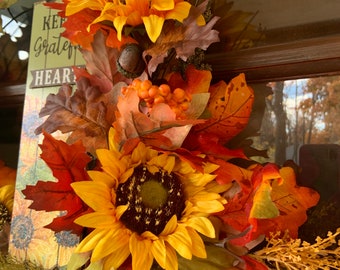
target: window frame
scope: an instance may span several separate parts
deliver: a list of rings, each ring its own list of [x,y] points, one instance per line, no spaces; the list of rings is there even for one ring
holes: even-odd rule
[[[212,65],[214,80],[229,80],[240,73],[245,73],[247,82],[254,83],[289,80],[293,79],[332,75],[340,74],[340,35],[335,35],[306,39],[290,42],[271,45],[265,45],[237,51],[233,51],[222,53],[211,54],[206,56],[206,61]]]

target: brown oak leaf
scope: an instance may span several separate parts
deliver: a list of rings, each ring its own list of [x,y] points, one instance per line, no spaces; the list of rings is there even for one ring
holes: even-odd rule
[[[68,139],[68,144],[81,139],[88,152],[94,153],[94,150],[98,148],[107,148],[107,134],[114,120],[115,101],[111,101],[117,98],[113,96],[115,91],[106,94],[102,94],[97,87],[91,86],[86,78],[81,78],[77,83],[77,90],[72,95],[72,88],[66,84],[62,86],[57,94],[49,94],[46,100],[46,104],[41,110],[39,116],[41,117],[48,116],[44,123],[35,130],[36,135],[40,133],[44,130],[50,134],[58,130],[64,133],[72,132]]]
[[[168,55],[168,51],[172,48],[175,49],[177,57],[185,61],[192,55],[194,55],[196,47],[205,50],[210,46],[211,43],[219,42],[218,31],[212,29],[219,17],[214,17],[206,24],[202,26],[197,24],[197,18],[204,12],[207,2],[206,1],[197,7],[192,7],[190,10],[189,16],[184,20],[182,25],[176,27],[174,22],[167,22],[164,26],[161,34],[155,43],[143,53],[145,59],[149,56],[151,58],[148,64],[148,73],[151,74],[156,70],[158,65],[161,64]]]
[[[130,82],[130,79],[126,78],[119,72],[118,72],[116,63],[119,56],[119,51],[117,48],[113,48],[106,45],[106,41],[107,37],[103,33],[102,31],[98,31],[94,36],[94,39],[92,43],[92,49],[90,50],[81,49],[82,55],[86,62],[86,69],[78,70],[76,74],[77,78],[79,78],[79,75],[84,76],[91,80],[91,85],[98,86],[100,91],[104,93],[111,91],[114,85],[119,82]]]

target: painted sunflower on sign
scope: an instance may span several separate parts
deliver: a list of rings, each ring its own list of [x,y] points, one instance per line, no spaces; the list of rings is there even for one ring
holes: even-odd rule
[[[77,247],[76,252],[84,254],[73,256],[73,264],[75,268],[79,267],[76,261],[82,256],[89,259],[93,267],[100,264],[105,269],[118,269],[131,254],[133,269],[150,269],[154,261],[164,269],[178,269],[177,254],[186,259],[190,259],[194,256],[201,258],[206,258],[205,246],[200,234],[210,238],[216,237],[214,227],[208,216],[213,213],[223,210],[226,200],[218,194],[226,190],[231,186],[216,184],[213,172],[219,167],[211,163],[204,163],[202,172],[198,171],[187,162],[175,154],[165,152],[161,153],[139,142],[138,146],[129,154],[121,154],[111,142],[111,150],[103,149],[96,151],[102,167],[102,171],[88,171],[92,181],[73,182],[72,186],[78,196],[93,209],[93,212],[79,217],[75,222],[85,227],[94,229]],[[114,136],[112,130],[110,140]]]

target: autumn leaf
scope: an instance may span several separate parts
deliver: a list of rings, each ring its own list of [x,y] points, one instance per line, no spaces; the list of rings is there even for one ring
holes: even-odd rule
[[[199,151],[205,154],[214,156],[215,158],[219,158],[227,161],[231,159],[236,158],[249,159],[244,153],[242,149],[230,149],[220,144],[220,139],[216,135],[207,133],[200,133],[190,132],[186,138],[182,146],[193,151]]]
[[[94,35],[94,39],[91,45],[93,47],[89,50],[81,49],[81,52],[86,62],[86,70],[83,71],[89,73],[87,77],[91,79],[91,84],[99,87],[100,91],[104,93],[111,91],[114,85],[119,82],[129,82],[130,80],[124,77],[117,69],[116,62],[119,56],[119,51],[117,48],[113,48],[106,46],[106,37],[102,31],[96,31],[98,32]]]
[[[223,81],[221,81],[210,88],[211,97],[209,102],[207,108],[211,116],[205,123],[195,126],[193,130],[194,134],[205,133],[211,134],[219,138],[219,143],[223,145],[226,143],[244,129],[248,122],[251,113],[254,96],[253,91],[246,83],[244,74],[243,73],[232,79],[228,85]]]
[[[306,211],[311,207],[317,204],[319,198],[319,194],[310,188],[297,186],[294,172],[292,168],[288,167],[283,167],[279,171],[275,164],[268,164],[264,166],[258,165],[253,171],[251,178],[245,176],[240,182],[240,177],[235,178],[241,188],[238,193],[233,194],[226,205],[224,211],[219,215],[221,219],[235,230],[241,233],[229,242],[235,245],[243,246],[262,235],[269,236],[270,232],[283,231],[288,230],[291,237],[295,239],[298,235],[298,229],[307,219]],[[243,169],[243,176],[247,175]]]
[[[256,167],[253,174],[252,180],[255,192],[253,199],[253,205],[250,211],[249,216],[251,218],[261,219],[266,218],[275,218],[280,214],[278,209],[273,201],[271,197],[272,193],[272,185],[276,184],[282,184],[282,178],[279,172],[278,167],[274,164],[269,163],[264,166]]]
[[[297,238],[298,234],[298,227],[304,223],[307,219],[306,210],[314,206],[318,203],[320,197],[318,193],[314,190],[310,188],[296,185],[296,177],[294,171],[291,167],[284,167],[279,170],[281,175],[284,180],[280,186],[278,182],[273,182],[272,187],[272,200],[280,211],[280,216],[273,220],[275,227],[281,227],[280,231],[289,230],[289,233],[292,238]]]
[[[110,127],[114,120],[115,101],[114,91],[104,95],[97,88],[90,85],[87,79],[83,78],[77,82],[77,90],[72,95],[72,87],[65,85],[62,86],[57,94],[51,94],[47,97],[45,106],[41,109],[39,117],[48,116],[44,123],[35,130],[36,134],[41,133],[43,129],[50,134],[58,130],[64,133],[72,132],[67,141],[71,143],[81,139],[88,152],[94,153],[95,148],[107,148],[107,135]]]
[[[171,89],[180,88],[190,94],[203,93],[207,93],[209,90],[212,77],[211,71],[207,70],[200,70],[196,69],[194,65],[191,64],[186,67],[185,73],[185,80],[180,72],[174,72],[170,74],[168,79],[168,83]]]
[[[209,270],[217,270],[234,269],[233,265],[234,266],[239,262],[238,258],[226,250],[225,248],[210,244],[206,244],[205,249],[207,254],[207,258],[202,258],[194,257],[191,259],[186,259],[178,255],[178,261],[179,269],[194,270],[200,269]]]
[[[176,120],[176,115],[166,103],[155,104],[149,114],[142,113],[139,108],[140,101],[136,91],[132,90],[127,92],[125,96],[120,97],[117,106],[118,110],[116,114],[116,120],[113,125],[117,131],[116,140],[121,146],[128,141],[128,140],[138,138],[149,145],[169,150],[180,147],[183,141],[189,132],[193,124],[199,123],[203,120],[190,119],[186,120]]]
[[[36,210],[55,211],[66,211],[66,214],[54,219],[52,223],[46,226],[56,232],[64,230],[70,230],[79,235],[83,228],[73,223],[73,220],[88,210],[81,200],[74,192],[70,185],[72,182],[88,180],[89,178],[86,172],[86,167],[91,159],[86,153],[85,149],[80,141],[70,146],[63,141],[54,139],[52,135],[44,132],[44,138],[43,142],[40,146],[42,151],[41,157],[51,169],[53,174],[57,181],[43,181],[39,180],[35,185],[27,185],[23,192],[27,199],[33,201],[29,207]]]
[[[253,137],[259,136],[266,107],[266,102],[268,98],[272,93],[272,89],[264,84],[253,85],[254,96],[254,100],[251,113],[249,117],[248,123],[244,129],[234,137],[227,142],[226,146],[233,149],[235,148],[239,148],[243,149],[247,157],[257,156],[261,156],[268,159],[267,150],[260,150],[256,149],[252,146],[253,142]]]
[[[164,62],[164,60],[168,55],[169,49],[174,48],[176,52],[176,57],[186,61],[189,57],[195,53],[195,49],[198,48],[205,50],[213,43],[219,41],[218,32],[212,28],[218,19],[218,17],[213,17],[208,23],[203,26],[197,25],[197,19],[205,10],[207,2],[206,0],[205,3],[203,3],[197,7],[192,7],[188,16],[183,22],[183,24],[178,26],[173,22],[167,22],[164,24],[162,32],[156,42],[146,50],[144,51],[143,55],[144,59],[151,57],[148,63],[148,73],[151,74],[156,70],[158,65]]]

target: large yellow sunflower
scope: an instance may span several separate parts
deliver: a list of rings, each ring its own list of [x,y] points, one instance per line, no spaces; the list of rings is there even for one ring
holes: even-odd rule
[[[82,241],[76,249],[76,253],[69,264],[78,267],[76,260],[84,262],[89,258],[93,269],[117,269],[131,254],[132,262],[132,269],[150,269],[155,262],[164,269],[178,269],[177,254],[187,259],[191,259],[193,255],[202,258],[206,257],[205,245],[199,234],[212,238],[215,237],[214,227],[208,217],[212,213],[218,212],[224,209],[223,204],[227,202],[218,194],[229,188],[229,186],[221,186],[214,181],[215,175],[211,174],[219,167],[210,163],[205,163],[203,172],[196,171],[189,163],[170,153],[160,153],[141,143],[128,155],[122,155],[112,141],[114,130],[110,131],[110,150],[106,149],[97,150],[97,154],[102,166],[103,171],[88,171],[93,181],[85,181],[72,183],[72,187],[85,203],[95,211],[78,218],[75,222],[85,227],[93,228],[92,232]]]
[[[172,19],[182,22],[188,15],[192,4],[182,0],[128,0],[122,1],[116,0],[112,1],[104,0],[71,0],[67,3],[66,10],[66,16],[72,15],[87,8],[101,12],[100,16],[95,19],[91,24],[107,21],[111,21],[117,31],[118,40],[121,40],[123,27],[126,25],[135,26],[144,24],[146,31],[152,43],[156,41],[160,34],[165,20]],[[202,16],[199,21],[200,24],[204,24],[204,20]]]

